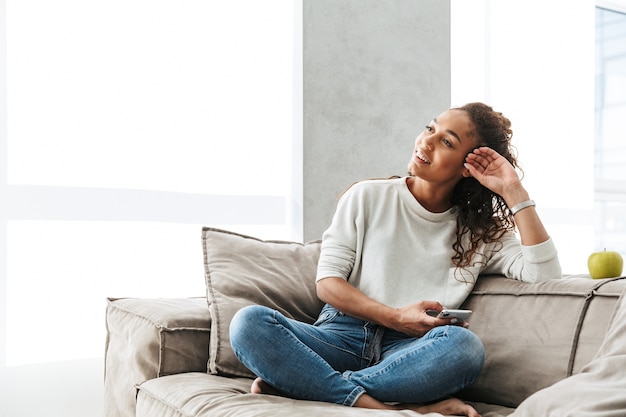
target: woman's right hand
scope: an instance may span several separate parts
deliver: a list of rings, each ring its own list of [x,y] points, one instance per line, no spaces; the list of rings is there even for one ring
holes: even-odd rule
[[[431,316],[427,311],[433,311],[440,312],[444,308],[438,301],[421,301],[416,303],[397,309],[396,320],[394,324],[388,327],[414,337],[421,337],[429,331],[438,326],[454,324],[466,326],[466,322],[457,323],[455,319],[446,318],[446,319]]]
[[[381,325],[414,337],[421,337],[434,327],[453,324],[467,326],[466,322],[455,323],[455,319],[448,318],[444,319],[437,318],[427,314],[429,310],[440,311],[444,308],[438,301],[422,301],[400,308],[394,308],[380,303],[368,297],[345,280],[337,277],[330,277],[317,281],[317,294],[320,299],[347,315]]]

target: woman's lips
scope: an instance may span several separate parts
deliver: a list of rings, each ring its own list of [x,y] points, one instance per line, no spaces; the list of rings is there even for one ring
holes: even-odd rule
[[[415,154],[415,158],[419,161],[427,164],[431,164],[431,162],[420,150],[416,150]]]

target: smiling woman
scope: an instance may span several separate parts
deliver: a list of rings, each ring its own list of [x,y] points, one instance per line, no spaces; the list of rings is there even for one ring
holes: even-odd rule
[[[2,240],[0,291],[0,385],[0,415],[101,416],[102,355],[105,333],[102,323],[107,295],[160,297],[203,295],[200,225],[217,225],[259,236],[288,239],[296,237],[301,219],[287,207],[301,182],[292,153],[298,145],[297,99],[299,41],[301,29],[300,2],[267,2],[236,0],[226,2],[145,0],[81,1],[6,0],[6,50],[0,54],[1,83],[6,83],[0,130],[8,132],[0,147],[0,155],[7,169],[0,182],[3,203],[0,212]],[[47,401],[22,401],[35,391],[47,391]],[[47,369],[33,378],[34,369]],[[76,392],[88,401],[76,401]]]

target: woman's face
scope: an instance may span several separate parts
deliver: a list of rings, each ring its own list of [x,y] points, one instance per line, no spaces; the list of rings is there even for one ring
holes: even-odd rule
[[[456,184],[464,176],[469,176],[467,169],[463,166],[466,157],[472,150],[478,146],[478,140],[475,128],[468,114],[462,110],[447,110],[430,122],[422,133],[417,137],[412,157],[408,165],[409,174],[432,182]]]

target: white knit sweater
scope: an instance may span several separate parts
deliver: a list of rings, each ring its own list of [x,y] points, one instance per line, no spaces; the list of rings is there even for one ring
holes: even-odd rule
[[[453,266],[451,259],[454,254],[453,246],[456,232],[456,217],[453,209],[440,213],[429,212],[419,204],[410,192],[406,184],[406,178],[388,180],[370,180],[355,184],[340,199],[331,225],[324,233],[316,281],[330,277],[339,277],[345,279],[368,296],[391,307],[400,307],[422,300],[438,301],[447,308],[458,308],[470,293],[480,273],[499,273],[511,278],[529,282],[542,281],[562,277],[556,249],[551,239],[538,245],[522,246],[514,233],[509,233],[498,242],[481,246],[470,267],[459,269]]]

